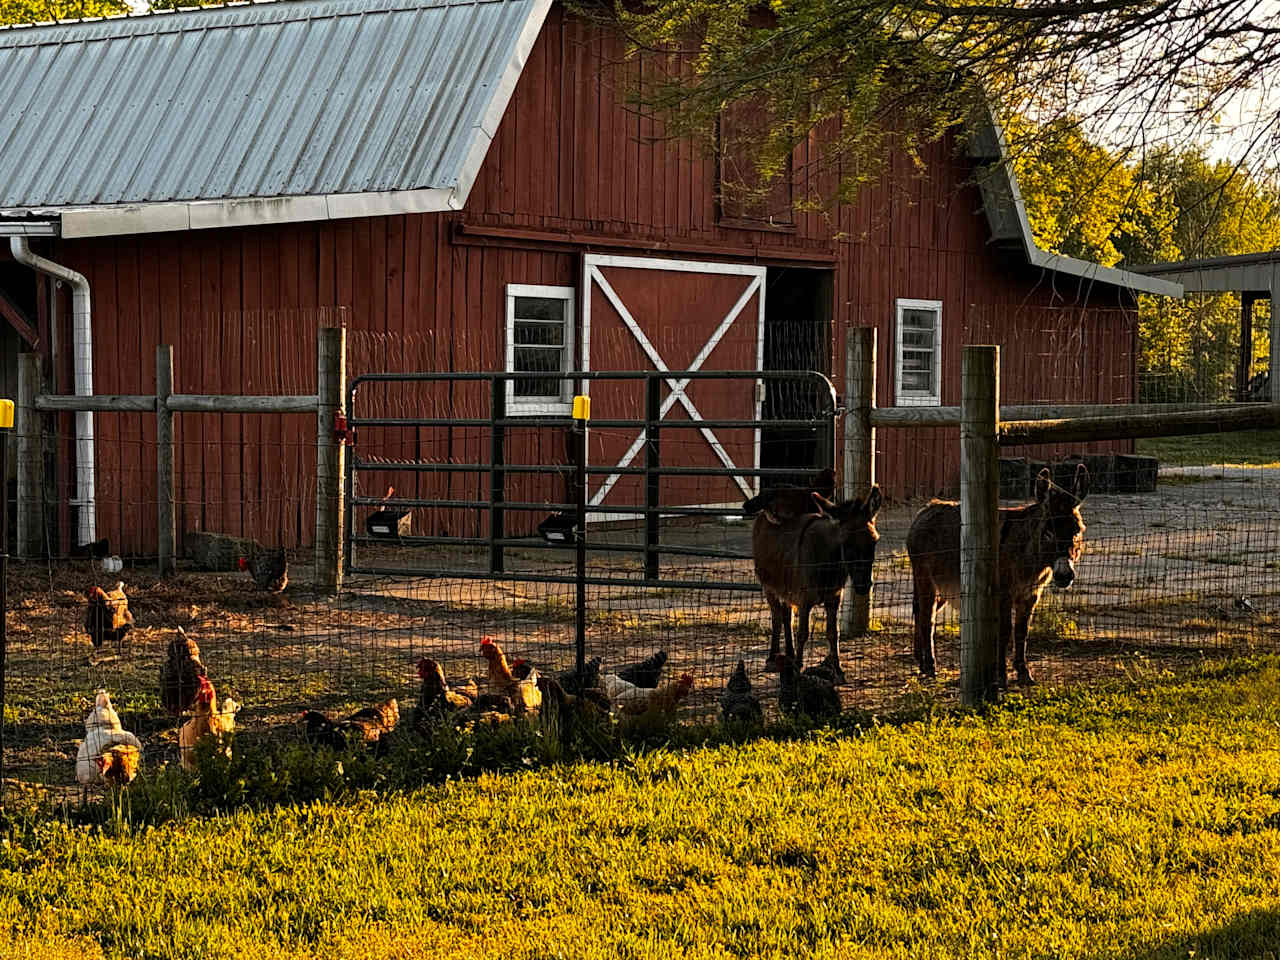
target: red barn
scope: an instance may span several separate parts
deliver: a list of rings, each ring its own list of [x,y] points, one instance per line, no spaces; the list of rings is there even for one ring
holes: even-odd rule
[[[1004,401],[1124,402],[1135,398],[1135,293],[1180,294],[1175,284],[1038,251],[994,130],[959,152],[950,140],[929,147],[925,176],[894,155],[880,181],[828,215],[794,207],[791,201],[825,191],[803,145],[769,203],[744,203],[722,184],[736,158],[662,139],[660,124],[627,108],[621,39],[545,0],[283,0],[279,2],[0,30],[0,101],[10,122],[0,160],[0,228],[21,260],[23,245],[87,278],[92,316],[78,331],[67,287],[11,258],[0,263],[8,378],[18,349],[38,349],[55,390],[69,393],[90,359],[95,393],[153,393],[155,345],[174,344],[179,393],[301,393],[313,390],[315,325],[341,315],[350,328],[353,370],[744,369],[813,368],[842,379],[845,328],[879,327],[879,404],[958,403],[960,346],[972,342],[1002,343]],[[212,529],[298,545],[310,537],[314,418],[183,414],[179,418],[179,530]],[[154,422],[136,414],[96,414],[92,445],[73,445],[74,419],[63,417],[62,494],[95,517],[97,532],[129,552],[155,549]],[[955,438],[883,433],[879,477],[891,495],[930,493],[955,481]],[[670,417],[737,417],[752,411],[752,399],[697,380],[668,402]],[[482,459],[477,436],[462,430],[443,436],[407,435],[378,452],[394,457]],[[702,436],[682,445],[690,463],[725,457],[742,467],[761,457],[760,438]],[[564,411],[568,399],[556,382],[528,379],[510,409],[533,417]],[[431,387],[412,400],[418,412],[462,417],[487,398]],[[593,439],[593,462],[624,462],[634,438],[603,432]],[[597,384],[594,415],[629,401]],[[548,455],[564,438],[539,436],[525,456]],[[699,498],[734,499],[729,483]]]

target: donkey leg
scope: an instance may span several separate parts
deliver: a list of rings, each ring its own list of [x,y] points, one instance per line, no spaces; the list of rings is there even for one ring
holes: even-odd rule
[[[913,581],[914,656],[921,673],[928,678],[934,676],[936,671],[933,647],[934,618],[937,607],[937,596],[931,584],[923,582],[919,577]]]
[[[790,630],[789,626],[790,608],[771,596],[767,598],[771,614],[771,628],[770,649],[766,664],[766,671],[776,671],[778,667],[777,662],[780,652],[779,646],[780,636],[785,622],[787,626],[787,634],[788,650],[790,646]]]
[[[1031,617],[1038,598],[1033,596],[1029,601],[1023,601],[1014,605],[1013,629],[1014,649],[1014,659],[1013,663],[1018,682],[1024,685],[1032,685],[1034,681],[1028,669],[1026,661],[1026,643]]]
[[[836,594],[833,598],[828,598],[824,603],[826,616],[827,634],[829,655],[834,662],[834,670],[838,683],[843,684],[847,682],[840,661],[838,629],[838,623],[840,600],[840,594]]]
[[[808,642],[812,604],[802,604],[797,608],[798,618],[796,638],[796,665],[799,670],[803,668],[804,649]]]

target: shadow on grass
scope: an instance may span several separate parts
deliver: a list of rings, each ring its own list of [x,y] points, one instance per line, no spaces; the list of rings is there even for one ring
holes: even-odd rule
[[[1180,934],[1140,952],[1125,956],[1123,960],[1224,960],[1280,960],[1280,910],[1268,910],[1262,909],[1243,914],[1225,925],[1201,932]]]

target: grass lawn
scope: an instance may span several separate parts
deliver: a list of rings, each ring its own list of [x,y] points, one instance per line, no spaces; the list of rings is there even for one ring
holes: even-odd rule
[[[761,740],[744,746],[652,751],[628,765],[585,764],[461,781],[404,794],[188,819],[149,827],[96,829],[24,820],[0,848],[0,957],[293,958],[561,957],[1122,958],[1276,958],[1280,951],[1280,661],[1271,659],[1206,668],[1190,679],[1155,678],[1108,688],[1014,700],[984,717],[956,714],[791,742]]]
[[[1142,439],[1136,440],[1136,453],[1157,457],[1162,466],[1189,466],[1219,464],[1235,464],[1255,466],[1280,466],[1280,430],[1251,430],[1236,432],[1176,437]]]

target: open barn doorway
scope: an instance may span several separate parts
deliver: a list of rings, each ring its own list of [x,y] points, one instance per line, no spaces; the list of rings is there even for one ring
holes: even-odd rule
[[[831,270],[769,267],[766,279],[764,354],[764,370],[813,370],[829,376],[831,371],[831,325],[835,282]],[[830,443],[830,435],[815,428],[764,427],[761,436],[761,467],[768,468],[796,468],[795,483],[804,483],[817,466],[827,464],[830,454],[819,449],[819,443]],[[762,419],[785,420],[813,418],[821,403],[810,382],[766,381]],[[788,478],[774,476],[761,483],[763,488]]]

